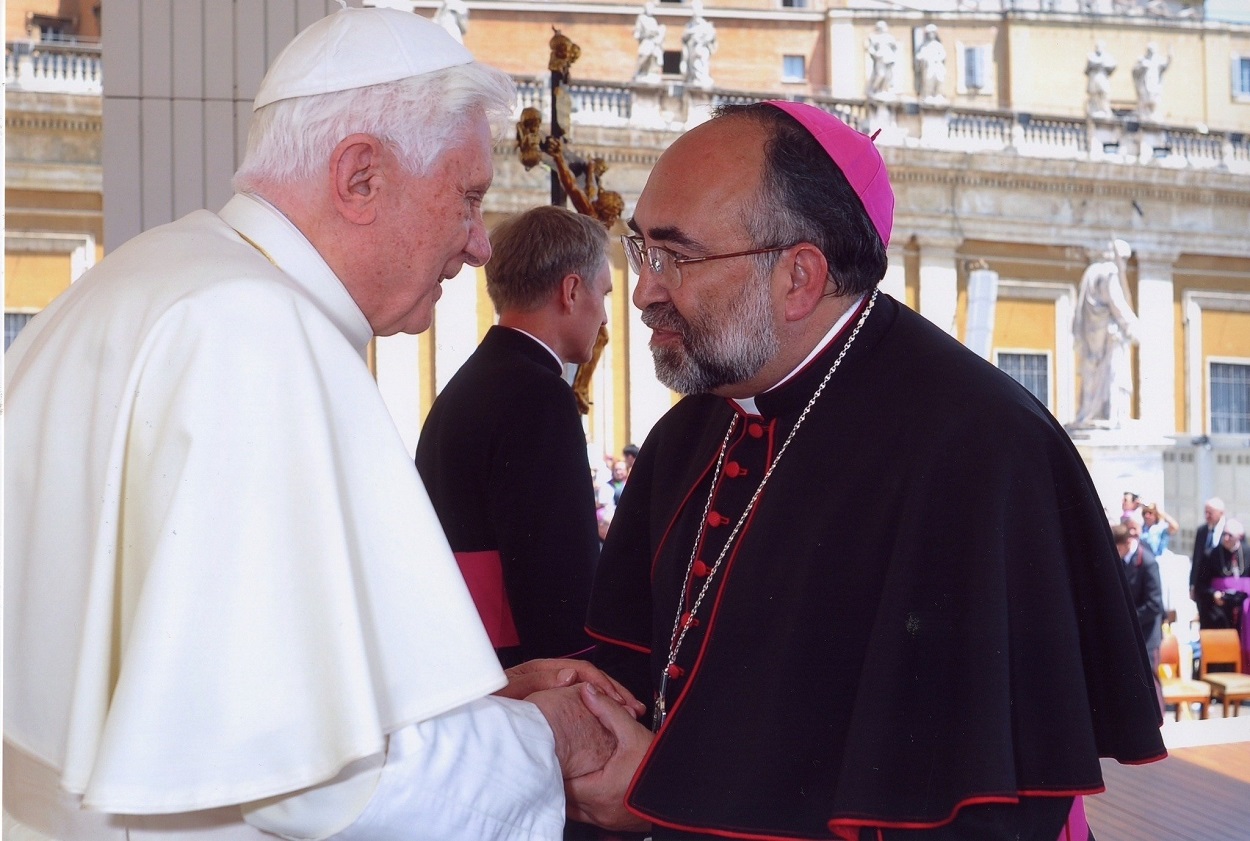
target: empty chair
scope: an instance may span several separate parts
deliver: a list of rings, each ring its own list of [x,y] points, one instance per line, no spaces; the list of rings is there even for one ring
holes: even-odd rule
[[[1242,673],[1243,667],[1240,640],[1237,630],[1231,629],[1208,629],[1200,631],[1202,657],[1199,677],[1211,685],[1211,699],[1222,703],[1224,717],[1228,717],[1230,704],[1235,716],[1239,714],[1241,702],[1250,698],[1250,675]],[[1212,671],[1212,667],[1231,666],[1232,671]]]
[[[1185,680],[1181,676],[1178,639],[1173,635],[1168,633],[1163,639],[1160,650],[1160,660],[1159,669],[1161,686],[1165,705],[1175,705],[1177,722],[1181,719],[1181,711],[1193,703],[1201,704],[1200,719],[1206,719],[1212,690],[1210,684],[1202,680]]]

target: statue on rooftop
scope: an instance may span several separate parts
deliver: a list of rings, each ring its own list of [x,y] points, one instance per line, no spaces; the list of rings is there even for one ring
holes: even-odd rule
[[[637,62],[634,77],[634,81],[652,83],[659,82],[663,69],[663,44],[667,29],[665,25],[658,22],[654,15],[654,4],[648,0],[643,9],[636,19],[633,34],[638,43]]]
[[[1115,70],[1117,66],[1115,59],[1106,51],[1105,42],[1100,40],[1095,43],[1094,51],[1088,55],[1085,71],[1087,78],[1087,113],[1092,118],[1109,118],[1113,116],[1110,101],[1110,76]]]
[[[456,41],[463,43],[464,36],[467,32],[469,19],[469,11],[465,0],[442,0],[441,4],[434,13],[433,20],[451,34]]]
[[[878,20],[872,34],[866,39],[865,46],[867,55],[871,61],[871,68],[866,91],[868,99],[877,101],[892,100],[895,95],[895,69],[897,62],[899,46],[896,38],[889,32],[887,23],[883,20]]]
[[[713,82],[710,72],[710,59],[718,47],[716,31],[714,25],[703,17],[703,0],[692,0],[692,15],[683,32],[681,70],[687,85],[694,88],[711,89]]]
[[[915,52],[915,67],[918,92],[922,103],[939,104],[947,101],[943,91],[946,74],[946,65],[947,55],[946,50],[939,38],[936,25],[930,23],[924,27],[922,42]]]
[[[1144,55],[1137,60],[1132,72],[1137,94],[1139,118],[1144,121],[1154,120],[1159,109],[1164,75],[1170,65],[1171,56],[1162,57],[1157,54],[1157,49],[1155,43],[1148,43]]]

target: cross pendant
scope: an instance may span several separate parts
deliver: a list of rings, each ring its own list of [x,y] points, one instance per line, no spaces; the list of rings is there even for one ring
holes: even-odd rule
[[[664,721],[666,714],[666,694],[668,679],[667,673],[663,673],[654,707],[652,723],[652,731],[657,733]]]

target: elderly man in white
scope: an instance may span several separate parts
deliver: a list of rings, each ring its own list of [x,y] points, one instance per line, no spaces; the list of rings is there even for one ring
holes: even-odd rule
[[[490,257],[480,204],[492,181],[491,120],[507,116],[515,93],[507,76],[478,63],[440,27],[418,16],[389,9],[342,9],[301,33],[275,61],[259,90],[246,158],[235,178],[237,193],[219,213],[199,211],[124,244],[32,321],[7,358],[4,800],[6,838],[243,840],[277,836],[306,839],[558,839],[566,810],[563,782],[602,767],[615,743],[593,713],[636,703],[605,676],[572,661],[538,661],[506,676],[500,669],[422,486],[364,361],[370,336],[426,330],[444,280]]]

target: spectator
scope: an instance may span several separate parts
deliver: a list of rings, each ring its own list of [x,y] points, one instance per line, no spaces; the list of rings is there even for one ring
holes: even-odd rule
[[[628,474],[628,469],[625,460],[618,460],[613,464],[612,471],[612,478],[609,483],[613,490],[613,504],[614,506],[619,504],[621,494],[624,488]]]
[[[1204,613],[1209,614],[1210,599],[1203,589],[1209,586],[1209,582],[1220,565],[1220,559],[1216,555],[1221,543],[1221,537],[1225,523],[1225,503],[1218,497],[1211,497],[1204,505],[1204,523],[1197,529],[1192,554],[1189,580],[1190,586],[1189,595],[1191,600],[1197,603],[1200,622],[1204,621]]]
[[[1143,528],[1141,538],[1153,552],[1156,558],[1169,551],[1170,539],[1179,530],[1179,523],[1158,504],[1153,502],[1148,502],[1142,505]]]
[[[632,471],[633,465],[638,455],[639,449],[636,445],[630,443],[625,446],[622,452],[623,458],[626,463],[627,474]]]
[[[421,433],[415,461],[504,666],[536,658],[584,655],[593,644],[584,633],[585,612],[598,551],[595,493],[588,479],[587,446],[574,393],[562,375],[563,365],[587,363],[600,327],[606,320],[605,301],[612,288],[605,228],[593,218],[545,205],[503,221],[492,234],[493,257],[486,267],[487,289],[500,319],[434,402]]]
[[[1207,567],[1199,575],[1197,585],[1199,596],[1200,623],[1202,628],[1238,628],[1237,621],[1244,597],[1244,593],[1215,586],[1215,579],[1245,577],[1250,571],[1247,561],[1247,551],[1244,526],[1237,520],[1229,518],[1226,522],[1220,538],[1220,545],[1207,559]]]
[[[1127,524],[1119,524],[1112,527],[1112,533],[1119,553],[1124,563],[1124,569],[1131,599],[1134,604],[1147,655],[1151,664],[1161,715],[1164,709],[1162,689],[1158,674],[1164,612],[1160,571],[1153,552],[1139,540]]]

